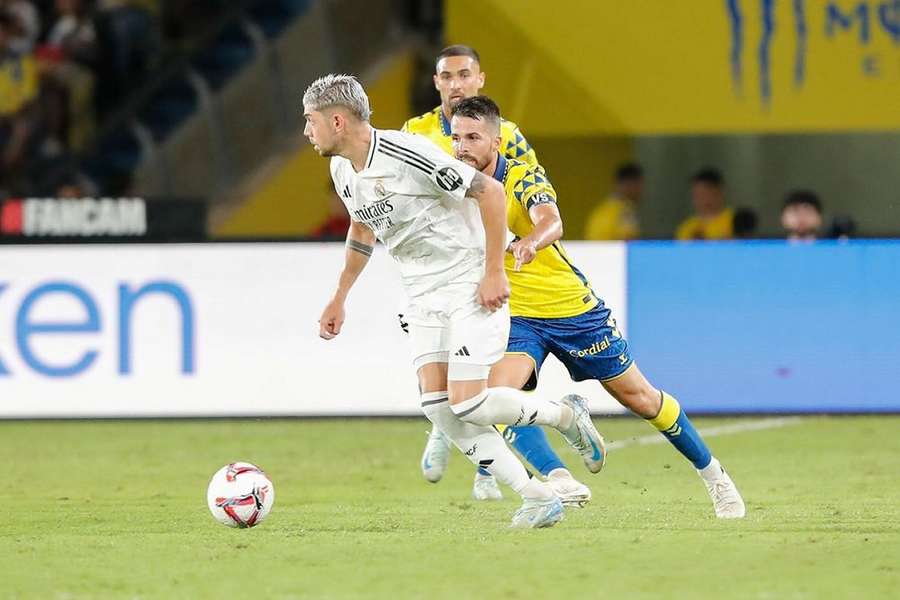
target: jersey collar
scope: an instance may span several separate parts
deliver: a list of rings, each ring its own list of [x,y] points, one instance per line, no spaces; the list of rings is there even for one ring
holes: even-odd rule
[[[378,136],[377,131],[373,126],[371,129],[370,144],[369,153],[363,170],[370,168],[374,159],[375,155],[376,147],[378,143]]]
[[[495,170],[493,174],[493,178],[502,183],[504,183],[508,167],[508,162],[504,155],[498,153],[498,158]]]
[[[446,118],[444,114],[442,106],[437,107],[441,128],[443,135],[447,136],[451,136],[451,129],[450,122]]]

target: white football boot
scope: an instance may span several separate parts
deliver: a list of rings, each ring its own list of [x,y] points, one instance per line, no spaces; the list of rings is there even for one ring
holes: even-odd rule
[[[746,511],[744,502],[733,481],[721,465],[714,457],[709,466],[698,472],[705,484],[714,506],[716,517],[723,519],[737,519],[745,517]]]
[[[554,496],[546,500],[534,499],[526,499],[518,511],[514,515],[510,527],[515,528],[540,528],[551,527],[564,519],[564,509],[562,503],[558,497]]]
[[[576,480],[567,469],[557,468],[550,472],[547,477],[546,482],[560,499],[563,505],[567,507],[580,508],[584,507],[591,499],[592,495],[590,489],[582,483]]]
[[[582,457],[585,465],[591,473],[598,473],[604,465],[606,458],[606,451],[604,439],[594,426],[584,398],[573,393],[562,398],[560,403],[568,407],[573,411],[574,417],[572,424],[568,431],[562,432],[566,440]]]
[[[489,501],[502,500],[503,496],[495,477],[492,475],[484,475],[476,471],[473,487],[472,494],[473,499],[479,501]]]
[[[448,466],[451,443],[449,439],[436,427],[432,427],[428,440],[421,459],[421,465],[422,473],[426,480],[433,483],[437,483],[443,476]]]

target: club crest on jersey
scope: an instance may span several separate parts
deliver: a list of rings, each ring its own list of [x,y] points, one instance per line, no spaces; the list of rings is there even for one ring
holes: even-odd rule
[[[436,181],[439,186],[446,191],[451,192],[459,188],[463,183],[462,178],[456,170],[451,167],[443,167],[436,174]]]
[[[374,186],[374,192],[379,198],[383,198],[387,195],[387,191],[382,180],[377,180]]]

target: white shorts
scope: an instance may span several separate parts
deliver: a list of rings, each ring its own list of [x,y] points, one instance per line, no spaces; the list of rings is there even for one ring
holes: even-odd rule
[[[503,357],[507,347],[510,325],[509,306],[505,305],[493,313],[481,306],[477,300],[477,284],[466,283],[449,286],[415,299],[404,314],[404,319],[408,321],[413,361],[416,371],[426,364],[436,362],[448,364],[448,381],[462,381],[487,379],[492,366]]]

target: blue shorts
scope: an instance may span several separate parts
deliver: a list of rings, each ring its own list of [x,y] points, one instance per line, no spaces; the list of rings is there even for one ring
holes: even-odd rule
[[[621,335],[603,302],[582,315],[567,318],[547,319],[512,316],[507,353],[523,353],[532,358],[535,364],[535,372],[524,389],[534,389],[539,371],[548,354],[552,354],[563,363],[574,381],[595,380],[604,381],[616,378],[629,368],[633,361],[627,342]]]

